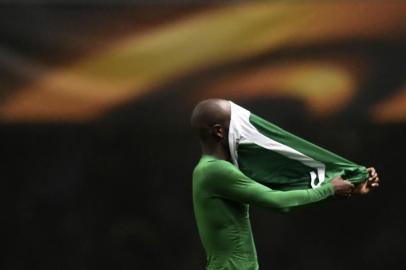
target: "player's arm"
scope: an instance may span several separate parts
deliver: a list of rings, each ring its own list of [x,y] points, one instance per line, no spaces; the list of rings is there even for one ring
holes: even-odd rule
[[[222,197],[232,200],[259,206],[272,208],[281,210],[308,204],[322,200],[335,194],[343,195],[351,193],[353,186],[350,182],[344,181],[341,177],[335,178],[332,182],[315,189],[298,190],[290,191],[281,191],[273,190],[251,179],[235,168],[232,164],[222,161],[223,164],[218,163],[219,168],[215,170],[216,176],[212,178],[217,180],[214,184],[214,193]]]

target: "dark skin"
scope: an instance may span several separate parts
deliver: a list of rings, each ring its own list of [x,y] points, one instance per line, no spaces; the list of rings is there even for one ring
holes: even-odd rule
[[[228,101],[221,99],[210,99],[200,102],[194,109],[191,120],[192,127],[199,137],[202,151],[202,154],[205,154],[217,157],[217,158],[231,162],[228,144],[228,130],[230,121],[231,111],[230,105]],[[374,168],[368,168],[369,178],[364,182],[354,187],[354,185],[340,176],[335,177],[331,182],[335,189],[335,194],[340,196],[363,195],[368,193],[373,189],[379,187],[379,178]]]
[[[191,120],[192,127],[199,137],[202,151],[202,154],[212,155],[218,158],[231,162],[228,146],[228,138],[227,138],[229,122],[230,122],[231,109],[229,104],[227,101],[219,99],[210,99],[200,102],[194,109]]]

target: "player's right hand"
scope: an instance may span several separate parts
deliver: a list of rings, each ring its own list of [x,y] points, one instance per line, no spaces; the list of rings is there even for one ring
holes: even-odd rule
[[[340,176],[336,176],[331,182],[335,189],[335,195],[345,196],[350,197],[354,188],[354,185],[350,182],[346,180],[345,180]]]

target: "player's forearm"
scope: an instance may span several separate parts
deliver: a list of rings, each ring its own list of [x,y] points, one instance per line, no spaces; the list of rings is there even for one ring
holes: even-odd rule
[[[316,202],[327,198],[330,196],[334,195],[334,188],[331,184],[327,184],[319,188],[303,190],[285,191],[276,191],[272,190],[260,193],[253,197],[250,203],[259,206],[280,209],[287,209],[293,207],[304,205]]]

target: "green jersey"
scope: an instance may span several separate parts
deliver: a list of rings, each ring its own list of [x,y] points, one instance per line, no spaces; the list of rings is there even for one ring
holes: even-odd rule
[[[316,202],[326,198],[334,194],[334,188],[331,183],[327,183],[317,188],[313,189],[286,191],[279,191],[273,190],[249,178],[228,161],[218,159],[208,155],[203,155],[193,173],[193,198],[194,210],[198,229],[202,243],[206,252],[207,262],[207,269],[240,269],[245,270],[258,269],[258,263],[249,218],[249,205],[267,207],[284,211],[290,208]]]

